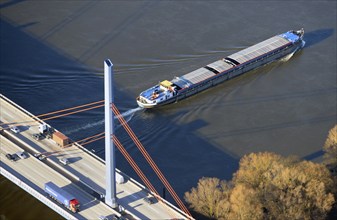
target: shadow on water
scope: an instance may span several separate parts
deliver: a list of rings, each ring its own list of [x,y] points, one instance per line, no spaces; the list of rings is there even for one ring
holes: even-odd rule
[[[143,117],[139,119],[131,121],[129,124],[144,146],[157,164],[162,170],[164,174],[178,194],[180,198],[183,198],[185,192],[190,190],[191,186],[195,186],[201,177],[216,177],[227,180],[232,178],[232,173],[236,171],[238,167],[238,158],[233,157],[231,153],[221,150],[208,140],[199,135],[197,131],[208,125],[205,121],[200,119],[179,125],[173,122],[176,117],[186,114],[186,112],[177,112],[171,115],[167,115],[164,110],[160,111],[149,111],[141,112],[138,116]],[[142,155],[139,155],[137,147],[128,139],[124,129],[117,130],[118,137],[125,138],[123,144],[133,157],[136,162],[143,170],[146,176],[148,176],[158,192],[162,192],[163,185],[156,176],[145,160]],[[117,156],[117,163],[120,159],[120,164],[124,164],[128,163],[120,156]],[[161,124],[147,122],[152,118],[156,121],[160,121]],[[172,201],[171,197],[167,195],[167,200]]]
[[[23,2],[25,0],[12,0],[10,1],[9,1],[5,3],[0,4],[0,9],[15,5],[16,4]]]
[[[102,94],[95,91],[103,89],[103,82],[97,77],[92,75],[91,70],[80,63],[69,59],[59,51],[23,32],[22,27],[17,27],[4,19],[1,19],[1,57],[0,61],[1,69],[1,92],[8,95],[8,97],[15,101],[20,99],[21,105],[36,113],[40,112],[65,108],[69,106],[75,106],[90,101],[94,101],[102,99]],[[82,96],[84,90],[90,96]]]
[[[18,26],[18,28],[23,29],[28,27],[33,26],[39,23],[37,22],[31,22]]]
[[[335,30],[331,28],[327,29],[321,29],[305,33],[304,37],[305,43],[306,41],[305,48],[310,47],[323,41],[333,35],[333,34]]]
[[[328,88],[318,89],[314,90],[310,90],[302,91],[295,93],[286,92],[282,94],[272,95],[260,95],[255,97],[249,98],[238,98],[234,100],[230,100],[222,103],[219,103],[216,101],[203,104],[198,103],[196,104],[191,104],[187,107],[183,108],[194,109],[197,107],[200,108],[208,108],[210,104],[214,106],[220,107],[241,106],[261,103],[268,102],[275,102],[287,100],[292,100],[301,99],[319,96],[326,95],[336,94],[337,90],[335,87],[330,87]],[[192,99],[196,97],[197,96],[191,96],[193,97],[189,97],[186,99]],[[179,104],[185,101],[185,100],[183,100],[179,102],[176,104],[181,105]],[[160,108],[163,109],[167,108],[167,106],[164,106]],[[157,111],[157,109],[152,109],[154,110],[147,110],[150,111]],[[240,83],[242,83],[243,79],[242,78]],[[212,87],[209,92],[212,92]]]
[[[310,125],[319,123],[324,122],[328,122],[334,120],[336,117],[336,115],[327,115],[329,116],[324,116],[311,118],[306,120],[300,120],[287,122],[276,124],[271,124],[267,126],[255,127],[241,129],[235,130],[231,130],[227,132],[216,133],[208,136],[208,138],[212,138],[211,139],[219,137],[226,137],[241,136],[247,134],[257,133],[266,131],[277,130],[275,129],[291,128],[298,127],[306,125]],[[311,155],[304,158],[311,158]]]
[[[317,151],[302,158],[304,160],[308,160],[310,161],[323,156],[324,155],[324,151],[322,150],[318,150],[320,151]]]
[[[89,59],[91,57],[95,56],[103,47],[116,38],[122,33],[123,33],[123,30],[127,28],[132,24],[141,18],[146,12],[146,11],[151,10],[152,6],[157,3],[154,1],[150,1],[143,4],[142,4],[141,8],[136,11],[135,13],[131,14],[122,22],[115,27],[112,32],[101,39],[92,47],[87,50],[82,54],[79,57],[80,60],[84,60],[85,61]]]
[[[40,37],[44,40],[46,39],[50,36],[51,36],[55,33],[60,30],[75,19],[79,17],[84,14],[98,3],[98,1],[88,1],[84,6],[80,8],[76,11],[71,14],[71,16],[68,16],[64,18],[52,28]]]

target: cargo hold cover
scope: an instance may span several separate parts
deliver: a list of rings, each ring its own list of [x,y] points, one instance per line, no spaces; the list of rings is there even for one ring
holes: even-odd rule
[[[235,60],[241,64],[260,56],[273,50],[283,46],[290,43],[288,40],[280,36],[275,36],[273,37],[268,39],[264,41],[252,46],[233,54],[229,56],[228,57]]]
[[[185,80],[186,80],[192,84],[195,84],[207,79],[217,74],[211,71],[204,68],[200,68],[187,74],[182,76],[181,78]]]
[[[220,73],[225,71],[233,67],[233,66],[227,63],[222,60],[218,60],[218,61],[212,63],[208,65],[207,66],[218,71]]]

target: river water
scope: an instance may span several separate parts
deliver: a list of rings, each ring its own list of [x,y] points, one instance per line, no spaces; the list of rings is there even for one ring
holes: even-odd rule
[[[201,177],[206,176],[229,180],[237,169],[240,157],[250,152],[271,151],[283,155],[293,155],[318,162],[322,159],[322,146],[329,130],[336,122],[336,1],[27,1],[0,1],[1,23],[0,35],[1,65],[1,77],[0,92],[34,114],[41,114],[103,99],[103,60],[111,58],[115,68],[115,99],[117,107],[123,112],[130,125],[180,197],[194,186]],[[277,34],[301,27],[305,29],[306,47],[287,62],[280,61],[248,73],[181,102],[153,111],[138,110],[135,98],[139,93],[160,81],[182,75]],[[60,217],[6,179],[0,176],[0,219],[55,219]],[[103,109],[98,109],[50,121],[50,124],[73,139],[78,140],[102,132],[104,128]],[[123,129],[117,125],[117,135],[127,149],[160,193],[163,186]],[[139,179],[121,154],[117,152],[117,167],[134,178]],[[98,142],[85,146],[104,159],[104,141]],[[167,200],[173,201],[168,194]]]

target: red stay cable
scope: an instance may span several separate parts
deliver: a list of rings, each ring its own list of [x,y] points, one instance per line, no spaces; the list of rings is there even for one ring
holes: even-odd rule
[[[117,118],[125,129],[136,145],[142,153],[145,158],[156,173],[166,187],[170,193],[182,210],[184,210],[187,214],[191,216],[191,215],[186,207],[182,202],[173,189],[167,180],[161,172],[157,166],[149,155],[136,136],[127,123],[114,104],[112,104],[112,111],[113,111]]]

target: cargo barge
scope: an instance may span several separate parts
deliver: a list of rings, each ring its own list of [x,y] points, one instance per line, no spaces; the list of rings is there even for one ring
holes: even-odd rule
[[[218,84],[264,65],[288,56],[290,57],[304,46],[305,42],[303,40],[304,31],[303,28],[297,31],[289,31],[275,36],[224,58],[216,61],[203,67],[179,77],[176,77],[170,81],[168,80],[164,80],[157,85],[146,90],[140,93],[136,100],[138,105],[143,108],[153,108],[177,102],[188,97],[214,86]]]

